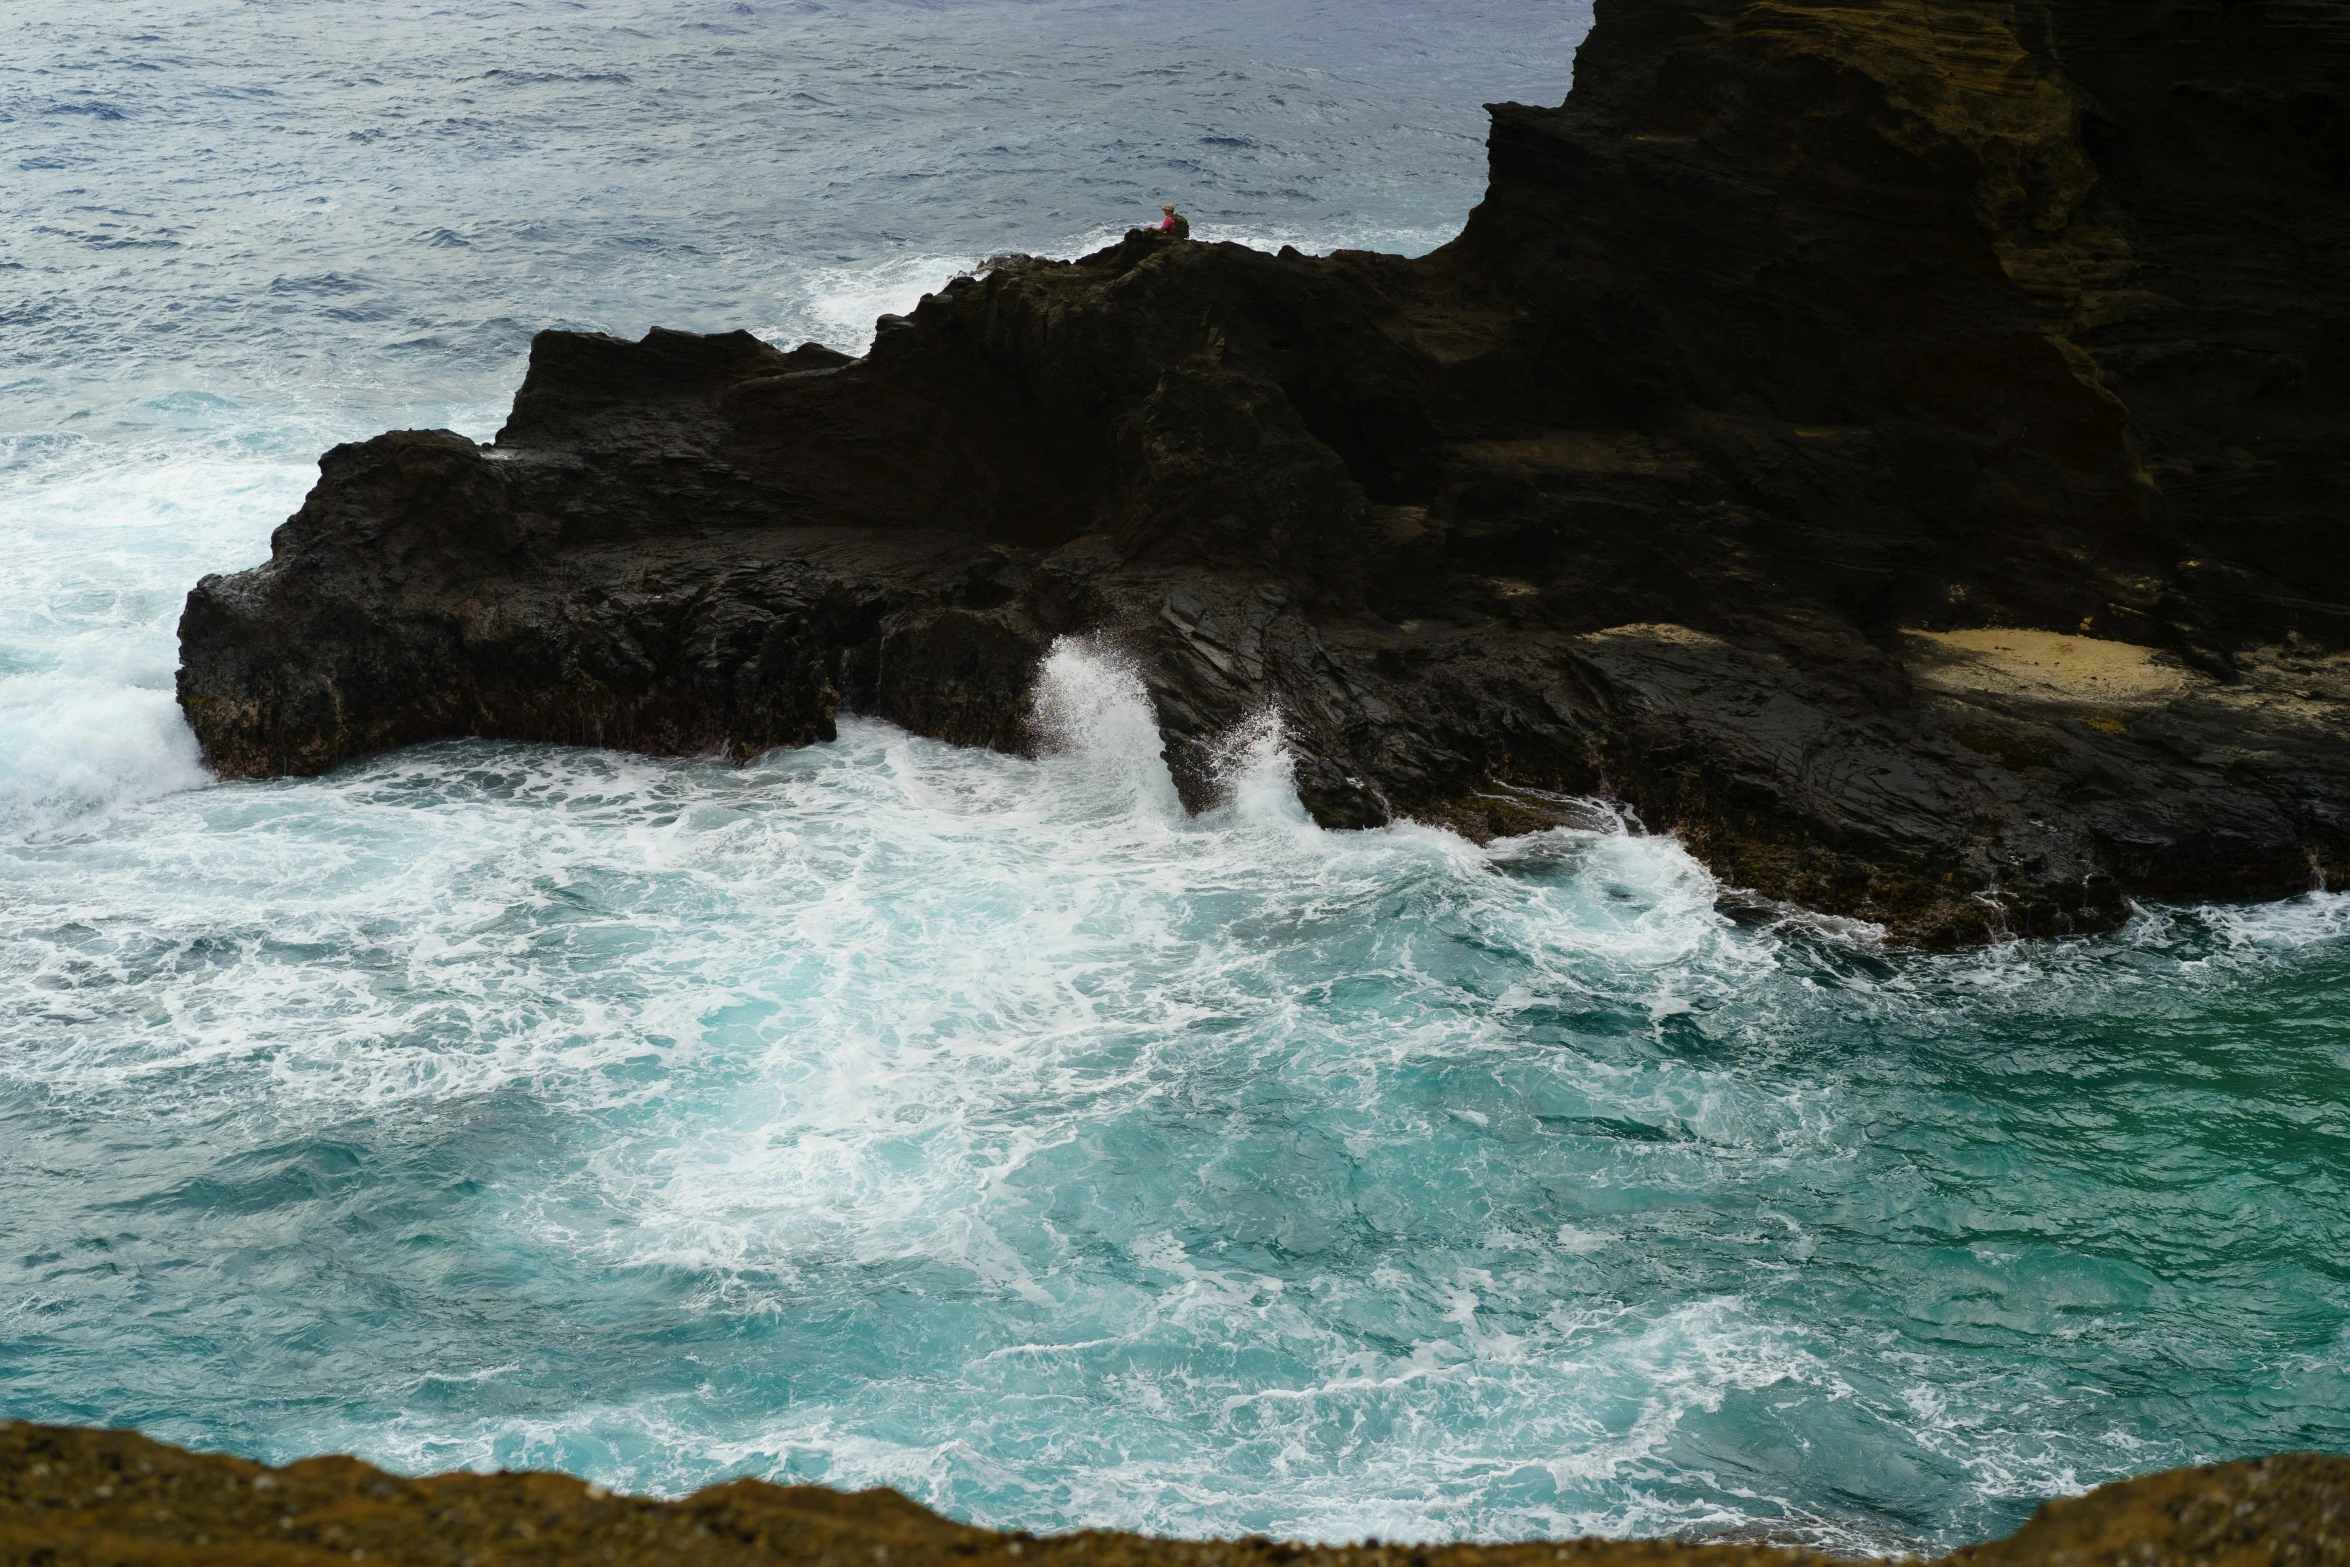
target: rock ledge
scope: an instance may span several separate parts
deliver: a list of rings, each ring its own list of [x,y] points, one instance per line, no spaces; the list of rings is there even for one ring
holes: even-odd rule
[[[2297,0],[1602,0],[1563,107],[1493,106],[1490,191],[1459,239],[1429,257],[1276,254],[1137,234],[1079,262],[1005,261],[885,320],[866,357],[656,331],[640,343],[547,332],[497,442],[407,431],[336,449],[264,567],[197,585],[183,619],[179,696],[212,766],[228,778],[312,772],[391,746],[460,733],[736,755],[828,738],[843,708],[959,743],[1023,749],[1032,671],[1055,636],[1109,638],[1145,670],[1180,785],[1204,800],[1215,739],[1270,706],[1281,710],[1308,809],[1334,827],[1413,816],[1492,836],[1556,820],[1558,796],[1609,795],[1682,839],[1728,883],[1935,945],[2115,927],[2135,899],[2275,898],[2344,880],[2350,841],[2350,7]]]
[[[1839,1559],[1772,1546],[1661,1541],[1330,1547],[1268,1541],[1178,1541],[1099,1531],[1040,1538],[957,1525],[886,1489],[853,1493],[740,1479],[671,1503],[616,1495],[560,1473],[399,1477],[348,1457],[311,1458],[275,1470],[235,1458],[191,1454],[132,1433],[0,1423],[0,1567],[313,1567],[358,1560],[408,1567],[568,1567],[572,1564],[853,1567],[1292,1567],[1821,1567]],[[2045,1505],[2017,1535],[1940,1558],[1938,1567],[2328,1567],[2350,1562],[2350,1458],[2294,1455],[2151,1475]]]

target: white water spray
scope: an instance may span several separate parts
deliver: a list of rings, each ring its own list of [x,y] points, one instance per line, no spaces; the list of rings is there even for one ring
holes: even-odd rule
[[[1155,714],[1139,668],[1129,659],[1090,640],[1064,637],[1057,639],[1041,667],[1032,699],[1031,724],[1049,753],[1075,762],[1084,788],[1132,814],[1178,823],[1185,814],[1165,760]]]
[[[309,462],[160,443],[119,455],[91,444],[31,451],[0,442],[0,551],[12,568],[0,588],[0,843],[92,830],[117,810],[205,783],[194,738],[180,716],[172,691],[178,615],[187,586],[206,570],[247,565],[266,554],[268,528],[296,503],[313,470]]]
[[[1279,710],[1269,706],[1224,735],[1211,750],[1211,770],[1225,809],[1237,823],[1260,827],[1276,826],[1311,832],[1319,831],[1299,798],[1295,787],[1295,762]]]

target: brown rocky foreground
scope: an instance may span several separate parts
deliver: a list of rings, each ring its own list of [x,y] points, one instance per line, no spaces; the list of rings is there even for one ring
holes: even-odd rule
[[[957,1525],[886,1489],[853,1493],[740,1479],[671,1503],[613,1495],[570,1476],[546,1473],[454,1474],[407,1480],[348,1457],[311,1458],[275,1470],[241,1459],[188,1453],[133,1432],[0,1424],[0,1567],[201,1564],[301,1567],[353,1560],[446,1567],[539,1564],[815,1564],[819,1567],[920,1567],[934,1563],[990,1563],[1009,1567],[1550,1567],[1805,1567],[1831,1558],[1768,1546],[1591,1540],[1485,1545],[1302,1546],[1268,1540],[1181,1541],[1096,1531],[1040,1538]],[[2018,1534],[1941,1558],[1948,1567],[2318,1567],[2350,1562],[2350,1457],[2288,1455],[2145,1476],[2044,1505]]]

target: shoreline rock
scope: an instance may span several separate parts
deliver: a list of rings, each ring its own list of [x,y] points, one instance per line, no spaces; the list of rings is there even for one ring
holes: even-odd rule
[[[569,1475],[539,1472],[400,1477],[346,1456],[310,1458],[275,1469],[234,1457],[194,1454],[130,1432],[0,1422],[0,1567],[262,1563],[294,1567],[353,1560],[427,1567],[518,1567],[527,1563],[709,1564],[918,1567],[979,1562],[1024,1567],[1556,1567],[1824,1567],[1843,1559],[1779,1545],[1662,1540],[1328,1546],[1267,1540],[1174,1540],[1095,1530],[1044,1538],[956,1524],[889,1490],[841,1491],[737,1479],[671,1502],[612,1494]],[[1938,1557],[1939,1567],[2142,1567],[2330,1567],[2350,1561],[2350,1458],[2302,1454],[2169,1471],[2044,1504],[2017,1534]]]
[[[1187,802],[1208,798],[1218,737],[1277,707],[1307,809],[1333,828],[1413,817],[1492,837],[1556,820],[1556,796],[1603,794],[1681,839],[1728,884],[1937,946],[2115,928],[2136,899],[2276,898],[2345,881],[2350,846],[2350,118],[2350,12],[2280,0],[2118,7],[2095,0],[1602,0],[1563,107],[1492,106],[1491,186],[1458,240],[1427,257],[1274,254],[1137,233],[1075,263],[1006,257],[882,322],[867,356],[656,331],[641,342],[543,332],[507,425],[487,448],[446,432],[398,432],[334,450],[264,567],[199,583],[183,617],[179,700],[222,777],[313,773],[390,746],[459,734],[733,755],[827,739],[844,708],[954,742],[1023,750],[1032,671],[1058,635],[1104,638],[1143,670]]]

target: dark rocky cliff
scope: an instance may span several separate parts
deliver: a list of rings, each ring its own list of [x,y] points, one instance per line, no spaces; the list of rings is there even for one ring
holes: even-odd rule
[[[883,327],[866,358],[657,331],[640,344],[548,332],[496,443],[411,431],[336,449],[263,568],[198,585],[182,622],[181,702],[224,776],[316,771],[384,747],[460,733],[737,754],[825,738],[844,708],[957,742],[1021,748],[1033,668],[1055,635],[1098,634],[1145,671],[1180,783],[1204,799],[1215,738],[1271,705],[1282,712],[1306,805],[1331,826],[1417,816],[1491,834],[1554,820],[1563,794],[1609,793],[1682,838],[1729,883],[1937,943],[2113,927],[2134,897],[2280,897],[2350,872],[2350,8],[2326,0],[1602,0],[1564,107],[1494,106],[1490,191],[1458,240],[1429,257],[1275,255],[1141,235],[1077,263],[1017,262],[953,282]]]

